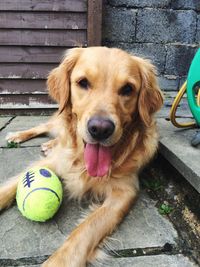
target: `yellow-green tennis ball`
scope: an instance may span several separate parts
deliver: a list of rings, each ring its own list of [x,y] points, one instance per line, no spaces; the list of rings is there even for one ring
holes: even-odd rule
[[[22,214],[22,215],[31,220],[36,221],[43,222],[53,217],[59,208],[62,201],[63,193],[62,185],[58,177],[49,169],[45,167],[34,167],[29,170],[21,176],[18,185],[16,199],[18,207]]]

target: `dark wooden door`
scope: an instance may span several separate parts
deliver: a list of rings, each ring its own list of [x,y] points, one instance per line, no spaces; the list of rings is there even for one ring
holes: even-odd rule
[[[101,0],[30,0],[5,0],[0,2],[0,114],[17,114],[46,113],[50,112],[57,107],[47,95],[46,86],[46,78],[50,70],[57,66],[61,59],[66,49],[78,46],[89,46],[101,44],[101,24],[102,4]]]

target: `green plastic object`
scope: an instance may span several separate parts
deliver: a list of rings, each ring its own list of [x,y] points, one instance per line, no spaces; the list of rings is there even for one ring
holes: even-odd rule
[[[192,113],[198,125],[199,127],[200,125],[200,106],[197,105],[196,97],[195,96],[198,91],[196,91],[200,89],[200,48],[199,48],[196,53],[190,66],[190,67],[187,79],[187,97],[189,106]]]

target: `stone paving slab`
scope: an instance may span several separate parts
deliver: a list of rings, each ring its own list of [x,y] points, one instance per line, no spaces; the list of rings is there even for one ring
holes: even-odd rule
[[[177,238],[177,234],[172,225],[167,219],[159,214],[157,209],[155,206],[157,202],[152,200],[142,191],[139,198],[137,202],[127,217],[124,221],[119,227],[117,231],[112,236],[114,240],[111,244],[114,249],[139,248],[159,246],[163,246],[167,242],[173,244]]]
[[[158,255],[156,256],[148,256],[129,258],[122,258],[110,260],[108,265],[104,265],[104,266],[121,267],[196,267],[198,266],[189,261],[189,259],[181,255]]]
[[[40,147],[33,147],[31,148],[22,148],[4,149],[0,148],[0,183],[7,180],[8,178],[16,175],[22,171],[36,160],[38,160],[40,156]]]
[[[196,129],[179,129],[173,126],[171,122],[164,119],[158,119],[158,123],[160,132],[160,153],[180,172],[193,186],[200,194],[200,170],[199,157],[200,153],[199,148],[192,147],[190,143],[196,132]]]
[[[0,258],[13,258],[35,256],[39,256],[51,254],[54,250],[62,244],[68,234],[72,231],[81,215],[81,213],[88,210],[73,202],[70,202],[65,199],[60,209],[55,217],[51,221],[44,223],[40,223],[32,222],[22,217],[15,204],[12,208],[3,212],[0,216],[1,221],[0,226]],[[133,248],[155,246],[163,246],[166,242],[175,243],[177,238],[177,234],[172,225],[167,219],[159,214],[155,206],[156,202],[150,199],[145,193],[141,193],[140,197],[130,213],[112,237],[113,239],[109,242],[112,249]],[[38,158],[39,148],[0,149],[0,180],[5,181],[8,177],[16,174],[23,170],[29,163]]]
[[[184,267],[198,267],[197,265],[193,263],[187,258],[182,255],[158,255],[156,256],[148,256],[129,258],[120,258],[110,259],[103,263],[95,264],[96,267],[134,267]],[[24,266],[19,266],[22,267],[38,267],[41,265],[22,265]],[[91,265],[91,267],[93,266],[95,265]],[[10,267],[12,266],[7,266]]]
[[[0,246],[0,258],[8,258],[13,259],[25,257],[49,255],[64,242],[65,239],[75,227],[83,212],[89,211],[85,208],[81,208],[76,202],[70,202],[65,199],[61,208],[53,219],[45,223],[39,223],[30,221],[23,217],[22,217],[15,204],[12,208],[11,208],[1,214],[0,235],[0,240],[3,242]],[[141,247],[162,246],[167,242],[174,243],[177,235],[171,224],[165,218],[158,214],[157,210],[153,205],[151,208],[151,214],[145,223],[142,217],[143,214],[147,213],[148,207],[144,208],[142,203],[147,201],[148,197],[141,195],[136,205],[118,229],[112,236],[112,239],[107,242],[110,249],[135,248]]]
[[[0,130],[7,124],[12,117],[0,117]]]
[[[141,257],[125,258],[119,258],[109,259],[103,263],[98,263],[93,265],[89,265],[89,266],[94,267],[94,266],[99,267],[134,267],[184,267],[198,267],[195,263],[191,262],[188,258],[183,256],[184,255],[158,255],[154,256],[145,256]],[[41,265],[25,265],[21,266],[20,264],[20,267],[38,267]],[[7,266],[10,267],[12,266]]]
[[[41,267],[41,265],[20,265],[20,267]],[[13,265],[8,265],[10,266],[7,265],[6,267],[13,267]],[[5,266],[2,266],[0,267],[4,267]],[[18,266],[19,266],[19,265],[18,264]]]
[[[12,120],[11,123],[6,126],[0,133],[0,147],[7,147],[7,143],[5,139],[6,135],[10,132],[15,132],[20,131],[27,130],[40,124],[46,122],[49,118],[49,116],[18,116]],[[30,140],[21,144],[22,147],[33,146],[39,146],[43,143],[49,140],[49,138],[44,136],[42,136]],[[1,117],[2,120],[7,117]]]
[[[158,246],[163,246],[166,242],[175,244],[177,238],[177,234],[172,225],[168,220],[159,214],[155,206],[156,202],[151,200],[145,193],[141,192],[140,196],[136,204],[134,205],[129,214],[117,230],[108,241],[110,249],[140,248]],[[68,217],[68,211],[71,215],[71,209],[73,209],[73,214],[79,214],[76,218],[80,218],[80,208],[76,208],[79,206],[72,206],[66,201],[60,211],[60,216],[56,216],[55,219],[58,225],[59,229],[62,229],[62,232],[69,234],[70,232],[68,222],[72,217]],[[76,221],[74,221],[75,226]]]
[[[26,257],[39,257],[50,254],[63,243],[66,237],[76,225],[82,214],[88,211],[87,204],[79,205],[73,201],[68,201],[66,196],[60,209],[53,219],[45,223],[40,223],[32,222],[22,217],[15,204],[14,206],[0,214],[0,259],[16,259]],[[148,197],[145,192],[141,192],[140,196],[136,204],[109,241],[108,249],[128,249],[163,246],[166,242],[177,245],[178,235],[172,224],[165,217],[160,215],[156,207],[156,202]],[[33,160],[38,160],[40,153],[40,145],[46,138],[37,138],[22,144],[26,147],[15,149],[0,148],[0,183],[9,177],[15,175],[20,172],[30,164]],[[157,256],[148,256],[128,258],[113,259],[109,260],[108,264],[96,265],[94,266],[125,267],[148,267],[195,267],[195,265],[182,255],[159,255]],[[49,117],[17,117],[0,132],[0,146],[4,147],[6,144],[1,141],[8,131],[24,130],[46,121]],[[177,137],[176,131],[172,134],[171,128],[169,128],[164,124],[169,123],[159,118],[159,125],[161,129],[161,154],[163,150],[168,151],[167,145],[172,138],[171,135]],[[184,135],[181,131],[180,146],[182,143],[182,154],[186,149],[184,143],[186,139],[190,140],[190,136],[183,131]],[[39,267],[40,265],[24,265],[24,267]],[[0,124],[9,122],[0,120]],[[37,147],[27,147],[29,146],[39,146]],[[173,144],[172,147],[177,145]]]

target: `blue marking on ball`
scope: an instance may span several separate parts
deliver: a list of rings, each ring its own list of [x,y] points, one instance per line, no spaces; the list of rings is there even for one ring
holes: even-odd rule
[[[27,172],[24,177],[23,182],[24,187],[26,187],[26,186],[30,188],[31,187],[31,183],[35,180],[33,179],[34,177],[34,173],[32,172]]]
[[[31,194],[36,191],[40,190],[44,190],[49,191],[54,194],[57,198],[59,204],[61,201],[61,200],[57,193],[53,190],[49,188],[42,187],[40,188],[36,188],[29,192],[26,196],[23,201],[23,205],[22,205],[24,212],[25,210],[25,204],[26,200],[29,196]]]
[[[40,169],[39,171],[42,176],[46,178],[50,178],[52,176],[50,172],[48,170],[44,169]]]

